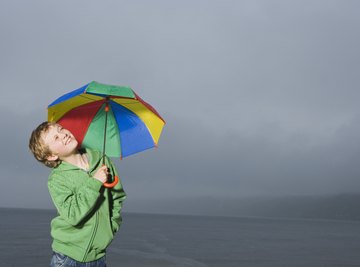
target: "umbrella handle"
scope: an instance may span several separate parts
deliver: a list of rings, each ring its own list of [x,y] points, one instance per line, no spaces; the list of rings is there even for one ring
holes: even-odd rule
[[[118,176],[114,176],[114,181],[110,183],[103,183],[103,186],[107,188],[112,188],[117,184],[119,180]]]

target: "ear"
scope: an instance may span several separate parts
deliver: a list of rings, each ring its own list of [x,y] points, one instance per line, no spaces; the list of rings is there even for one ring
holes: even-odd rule
[[[58,156],[56,155],[50,155],[52,156],[48,156],[47,159],[49,161],[54,161],[58,159]]]

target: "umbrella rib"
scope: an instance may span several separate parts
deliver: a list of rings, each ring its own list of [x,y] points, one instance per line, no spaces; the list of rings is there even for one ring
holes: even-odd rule
[[[96,100],[95,101],[98,100],[100,99],[95,99],[89,97],[82,94],[83,95],[78,95],[81,97],[86,99],[93,100],[93,101]]]
[[[115,99],[110,98],[110,101],[116,102],[115,103],[120,105],[125,104],[132,105],[140,103],[137,101],[139,100],[134,99],[130,99],[134,101],[128,102],[123,102],[119,103],[115,101],[116,97]],[[127,98],[123,98],[121,99],[125,99]]]
[[[84,94],[82,94],[78,96],[86,99],[96,101],[101,99],[95,99],[88,96],[88,95],[92,95],[88,93]],[[131,104],[136,104],[139,102],[135,102],[131,101],[133,102],[124,102],[120,104],[126,104],[133,105]],[[123,99],[128,99],[135,100],[135,99],[123,97],[118,97],[116,98]],[[111,98],[109,100],[116,102],[118,105],[118,103]],[[100,97],[103,99],[107,98],[104,96],[105,97],[97,96]],[[93,95],[96,96],[98,95]]]

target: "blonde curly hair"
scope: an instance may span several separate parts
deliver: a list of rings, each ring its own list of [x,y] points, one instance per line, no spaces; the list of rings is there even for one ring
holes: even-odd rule
[[[48,131],[50,127],[56,125],[56,123],[46,121],[42,123],[31,133],[31,136],[29,142],[29,147],[35,158],[40,162],[51,168],[56,168],[59,164],[60,166],[61,161],[62,160],[58,159],[51,161],[47,159],[47,158],[53,154],[47,145],[45,145],[43,140],[42,135]]]

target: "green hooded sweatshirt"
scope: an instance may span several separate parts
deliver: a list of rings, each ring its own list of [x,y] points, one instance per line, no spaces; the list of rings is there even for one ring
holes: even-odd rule
[[[64,254],[80,262],[87,262],[96,260],[104,256],[107,248],[120,226],[121,220],[120,212],[122,207],[122,203],[125,199],[126,195],[120,182],[113,189],[108,189],[102,186],[102,183],[93,177],[96,171],[102,164],[102,156],[100,152],[86,149],[89,162],[89,171],[85,171],[73,165],[63,161],[59,166],[53,169],[49,177],[48,186],[51,197],[58,212],[58,216],[53,219],[51,223],[51,235],[53,239],[52,248],[55,252]],[[117,175],[117,171],[110,159],[106,157],[105,164],[109,168],[109,172],[112,176]]]

